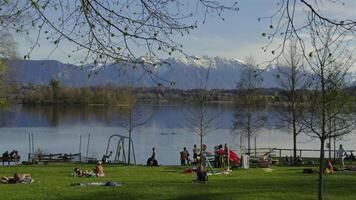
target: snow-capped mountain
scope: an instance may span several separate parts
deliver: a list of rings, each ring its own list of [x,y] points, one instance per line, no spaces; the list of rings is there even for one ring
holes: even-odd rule
[[[64,64],[58,61],[50,60],[36,60],[8,61],[11,71],[16,75],[11,79],[26,84],[48,84],[51,79],[56,79],[60,81],[61,85],[78,87],[83,86],[90,86],[111,84],[121,86],[127,85],[130,82],[132,86],[145,87],[157,86],[158,83],[180,89],[188,89],[201,88],[206,85],[210,89],[234,89],[239,81],[243,70],[248,67],[244,62],[237,59],[204,56],[196,59],[178,58],[169,58],[163,61],[165,64],[144,70],[140,65],[125,65],[109,64],[97,66],[92,65],[88,65],[81,67],[69,64]],[[265,70],[261,73],[262,85],[263,88],[274,88],[280,86],[276,78],[278,71],[277,67],[272,67]],[[349,74],[347,80],[355,80],[356,74]],[[168,83],[174,82],[173,87]],[[153,72],[147,74],[147,70]]]

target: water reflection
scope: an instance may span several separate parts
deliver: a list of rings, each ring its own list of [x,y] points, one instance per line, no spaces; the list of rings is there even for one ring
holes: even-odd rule
[[[44,149],[53,153],[75,153],[79,151],[79,136],[83,135],[82,148],[82,152],[86,152],[86,138],[90,132],[92,139],[89,146],[89,155],[101,157],[105,151],[108,137],[113,134],[127,135],[127,131],[119,126],[119,121],[122,117],[117,107],[103,106],[28,106],[16,105],[0,111],[0,153],[7,150],[18,149],[23,158],[27,158],[28,146],[28,133],[33,131],[35,138],[35,147]],[[185,146],[191,151],[193,145],[198,143],[199,138],[185,127],[185,120],[189,110],[196,109],[192,106],[186,105],[141,105],[142,112],[151,118],[150,123],[147,124],[134,130],[133,135],[137,160],[140,163],[144,163],[150,154],[150,150],[154,145],[157,149],[157,155],[160,163],[167,164],[179,164],[179,151]],[[210,113],[213,113],[216,125],[216,129],[207,135],[204,141],[212,151],[213,145],[228,143],[235,149],[240,149],[240,137],[232,129],[235,111],[231,105],[215,105],[208,108]],[[266,126],[261,129],[258,133],[257,142],[258,147],[267,147],[288,148],[292,147],[291,135],[287,134],[285,130],[277,129],[278,121],[274,107],[265,107],[255,112],[263,112],[267,117]],[[310,141],[309,137],[301,135],[298,144],[300,148],[318,148],[319,142],[316,140]],[[355,143],[356,139],[354,135],[350,135],[341,141],[347,149],[356,149]]]

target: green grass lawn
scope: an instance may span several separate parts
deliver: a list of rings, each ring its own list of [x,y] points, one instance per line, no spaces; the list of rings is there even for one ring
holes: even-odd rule
[[[106,176],[101,178],[87,178],[71,177],[70,174],[77,165],[71,164],[52,164],[45,165],[0,167],[0,176],[7,176],[11,175],[15,172],[27,172],[31,173],[36,181],[32,184],[28,185],[23,184],[13,185],[0,184],[0,199],[3,200],[9,199],[14,200],[43,199],[47,200],[52,199],[64,199],[68,200],[85,199],[127,199],[131,200],[138,199],[175,199],[179,200],[192,199],[209,199],[214,200],[221,199],[225,200],[232,199],[245,200],[249,199],[274,200],[297,200],[316,199],[317,174],[301,174],[302,168],[282,167],[275,167],[272,172],[265,172],[261,169],[235,170],[229,175],[219,175],[209,176],[209,180],[208,184],[203,184],[191,183],[195,177],[194,174],[183,174],[181,167],[156,167],[109,165],[105,165],[105,170]],[[347,173],[342,172],[332,175],[326,175],[326,199],[335,200],[347,200],[356,199],[356,173]],[[89,187],[69,186],[73,183],[82,182],[110,181],[108,180],[116,181],[124,184],[120,187]],[[80,165],[81,168],[89,169],[94,165]]]

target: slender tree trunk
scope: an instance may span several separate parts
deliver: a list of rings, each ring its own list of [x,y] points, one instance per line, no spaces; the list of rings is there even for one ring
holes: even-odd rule
[[[325,86],[324,71],[324,67],[322,64],[321,71],[321,94],[322,100],[321,104],[322,108],[321,113],[322,117],[321,122],[322,123],[321,126],[320,149],[319,168],[319,174],[318,193],[318,200],[323,200],[323,169],[325,153],[324,151],[325,145],[326,125],[326,105]]]
[[[329,157],[330,160],[331,158],[331,137],[329,137],[328,142]],[[328,126],[329,130],[329,134],[327,135],[331,136],[332,134],[332,122],[333,121],[329,120],[329,128]]]
[[[297,154],[297,134],[295,133],[293,133],[293,163],[296,167],[297,163],[297,158],[296,160]]]
[[[254,138],[254,142],[255,152],[255,156],[257,156],[257,137],[255,134]]]
[[[329,151],[329,158],[330,160],[332,156],[331,155],[331,138],[329,137],[328,147]]]
[[[203,102],[201,99],[200,106],[200,150],[201,164],[204,163],[205,163],[205,161],[203,149],[203,137],[204,132],[203,128],[204,122],[204,115],[203,111],[204,107]]]
[[[131,137],[132,131],[130,128],[129,133],[129,139],[128,144],[129,142],[128,147],[128,164],[130,164],[130,159],[131,155],[130,157],[131,153]]]
[[[322,200],[324,199],[323,192],[324,183],[323,178],[324,159],[324,150],[325,140],[324,138],[320,138],[321,143],[320,144],[320,149],[319,166],[319,174],[318,191],[318,200]]]
[[[251,135],[249,131],[248,132],[248,139],[247,137],[248,141],[248,155],[250,155],[251,151],[251,144],[250,146],[251,142],[250,139],[251,141]]]
[[[132,117],[133,113],[132,114],[133,110],[133,105],[130,105],[129,116],[129,139],[128,144],[129,142],[128,147],[128,164],[130,164],[131,150],[131,143],[132,137],[133,121]]]
[[[333,141],[333,145],[334,153],[333,158],[335,161],[336,157],[336,139],[334,136]]]
[[[202,163],[204,158],[203,157],[203,137],[201,134],[200,139],[200,160]]]
[[[291,104],[292,114],[292,118],[293,138],[293,165],[296,166],[297,164],[297,158],[296,160],[297,154],[297,130],[296,119],[297,121],[296,112],[296,100],[297,102],[296,95],[296,84],[298,62],[296,58],[293,56],[296,56],[297,52],[296,46],[290,45],[290,51],[291,71],[290,84],[291,82],[290,98],[292,105]]]
[[[297,135],[296,120],[295,107],[295,103],[293,102],[292,118],[293,134],[293,163],[295,167],[297,164],[297,158],[296,160],[297,154]]]
[[[248,142],[248,155],[252,154],[251,153],[251,125],[250,116],[248,112],[247,130]]]

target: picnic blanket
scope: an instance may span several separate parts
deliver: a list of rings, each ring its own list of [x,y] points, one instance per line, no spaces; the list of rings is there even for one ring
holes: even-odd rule
[[[93,186],[101,186],[116,187],[122,186],[122,184],[117,182],[109,181],[105,182],[95,182],[79,183],[75,183],[70,185],[75,186],[89,187]]]

